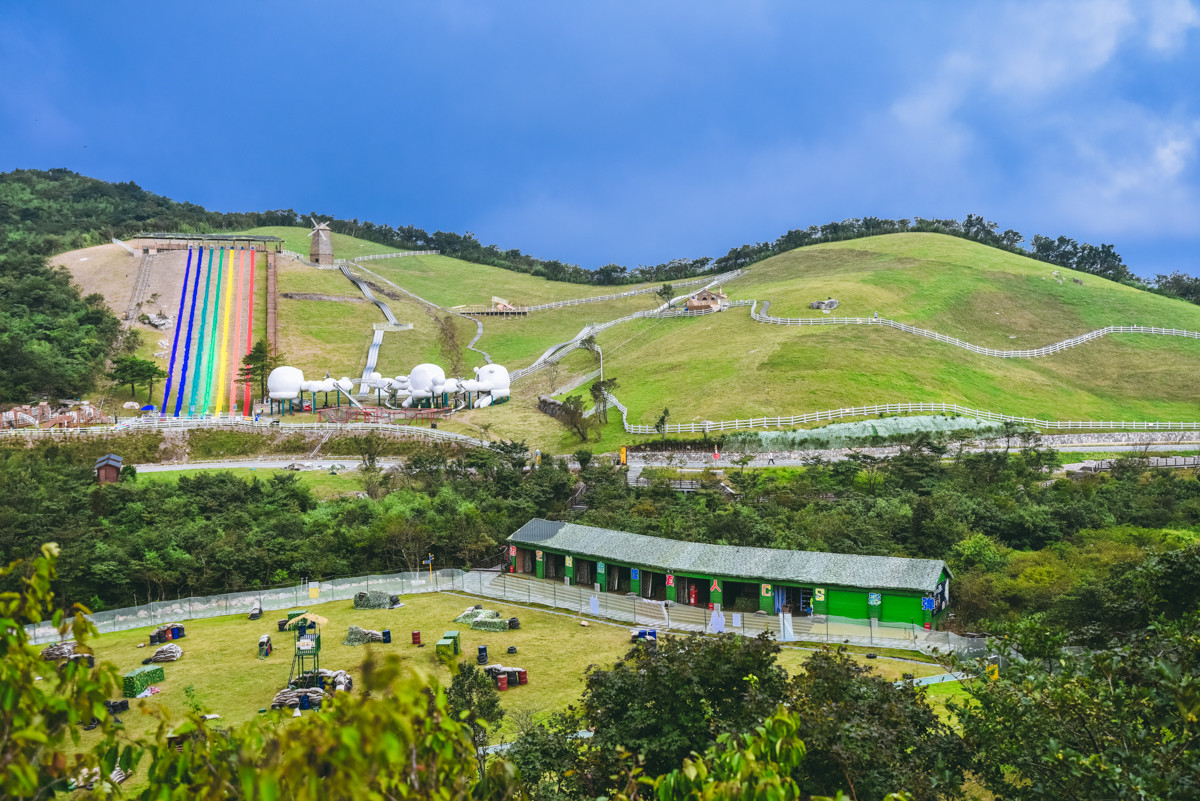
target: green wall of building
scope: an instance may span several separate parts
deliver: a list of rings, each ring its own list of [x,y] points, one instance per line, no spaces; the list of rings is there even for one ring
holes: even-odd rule
[[[873,590],[833,587],[825,585],[825,602],[813,601],[814,613],[864,620],[875,616],[882,622],[922,625],[931,620],[930,614],[921,609],[922,594],[916,592],[894,591],[881,591],[882,603],[873,610],[868,603],[868,594]],[[775,587],[788,587],[815,590],[815,586],[789,582],[765,583],[759,582],[759,609],[774,615],[774,600],[773,591]],[[678,572],[669,574],[675,577],[702,580],[710,587],[709,594],[711,603],[723,603],[725,577]],[[630,591],[640,596],[641,572],[647,568],[626,563],[606,562],[604,573],[598,573],[597,578],[603,590],[607,573],[612,567],[635,568],[639,570],[639,579],[631,579]],[[551,553],[563,555],[568,561],[565,571],[569,584],[574,584],[574,556],[560,552],[544,551],[542,559],[537,561],[537,576],[543,577],[546,556]],[[676,586],[667,586],[666,600],[677,602]],[[710,589],[713,578],[719,582],[720,590],[715,592]],[[744,579],[735,578],[731,580],[749,583]],[[664,572],[654,568],[652,572]],[[769,589],[764,595],[764,587]]]

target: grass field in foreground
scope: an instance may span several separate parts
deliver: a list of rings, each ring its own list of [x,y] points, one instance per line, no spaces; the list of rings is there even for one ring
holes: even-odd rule
[[[484,599],[481,603],[505,617],[519,616],[521,629],[499,633],[473,632],[468,625],[453,623],[453,618],[477,600],[465,596],[431,593],[403,596],[404,608],[395,610],[354,610],[349,600],[307,606],[331,621],[322,631],[321,667],[346,670],[359,677],[363,660],[390,653],[400,656],[407,668],[423,679],[449,683],[449,671],[437,662],[433,645],[444,630],[457,629],[462,633],[463,660],[473,662],[478,645],[488,645],[490,661],[527,668],[530,683],[501,695],[507,711],[525,710],[538,716],[564,708],[577,700],[582,690],[584,670],[591,664],[608,665],[620,659],[629,647],[628,629],[595,622],[589,627],[581,627],[577,618]],[[220,714],[225,724],[236,724],[254,717],[286,683],[292,658],[292,634],[277,632],[274,621],[285,616],[284,612],[266,612],[260,621],[250,621],[243,615],[184,622],[188,635],[178,642],[185,654],[179,662],[164,664],[166,680],[158,685],[162,693],[148,699],[132,701],[130,713],[122,718],[132,731],[149,730],[153,719],[139,714],[139,707],[155,705],[178,717],[186,708],[185,687],[192,685],[206,710]],[[102,635],[94,641],[96,658],[113,663],[122,674],[138,666],[154,649],[135,647],[146,640],[149,628]],[[881,658],[871,660],[856,656],[888,679],[899,679],[904,672],[924,676],[945,672],[939,665]],[[350,624],[378,630],[391,629],[392,644],[352,647],[341,644]],[[788,671],[796,671],[809,651],[787,647],[779,660]],[[257,641],[260,634],[270,634],[277,650],[267,660],[257,659]],[[426,648],[411,646],[409,632],[420,629]],[[506,654],[508,645],[518,646],[517,655]],[[501,732],[511,734],[511,720]]]

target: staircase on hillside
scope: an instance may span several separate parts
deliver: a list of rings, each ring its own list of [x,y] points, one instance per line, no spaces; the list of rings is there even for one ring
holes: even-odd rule
[[[574,493],[567,503],[573,512],[580,513],[585,511],[590,507],[582,501],[587,490],[587,485],[581,481],[576,487]]]

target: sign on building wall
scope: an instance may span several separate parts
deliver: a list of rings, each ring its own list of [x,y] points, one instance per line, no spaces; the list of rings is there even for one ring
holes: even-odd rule
[[[666,574],[666,586],[671,587],[675,587],[675,577],[671,574]]]
[[[877,606],[881,605],[882,601],[881,593],[875,592],[868,592],[868,604],[872,606]]]
[[[713,579],[710,588],[710,592],[721,592],[721,588],[717,579]]]
[[[542,561],[543,559],[543,553],[541,550],[537,550],[536,553],[536,560],[538,561]]]
[[[509,548],[509,555],[511,556],[515,556],[517,552],[517,547],[514,545],[510,545]]]
[[[637,581],[640,577],[640,571],[636,568],[631,568],[631,580]]]
[[[825,588],[814,588],[814,601],[825,601]]]
[[[927,611],[933,611],[935,607],[935,599],[931,597],[922,598],[921,606],[922,610]]]
[[[573,561],[571,556],[567,555],[565,558],[565,567],[569,568],[573,566]]]
[[[597,562],[597,573],[599,574],[605,572],[605,566],[603,562]]]
[[[761,595],[764,597],[770,597],[772,594],[772,586],[769,584],[761,584]]]

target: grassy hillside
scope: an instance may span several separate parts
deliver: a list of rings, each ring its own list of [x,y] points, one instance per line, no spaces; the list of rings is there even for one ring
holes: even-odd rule
[[[1132,334],[1111,336],[1047,358],[1001,360],[888,329],[855,327],[784,327],[753,322],[747,308],[734,308],[717,315],[698,318],[630,321],[600,334],[607,375],[620,381],[619,397],[630,407],[634,422],[652,423],[665,406],[675,423],[804,412],[844,406],[907,401],[949,402],[1007,413],[1055,419],[1112,420],[1195,420],[1200,389],[1200,341]],[[990,347],[1030,349],[1111,324],[1160,325],[1200,330],[1200,307],[1060,268],[1061,285],[1049,265],[958,238],[934,234],[906,233],[801,248],[751,266],[744,277],[725,287],[731,297],[770,301],[772,315],[815,315],[806,304],[831,295],[842,301],[836,316],[887,316]],[[383,318],[342,275],[280,260],[279,291],[347,297],[348,302],[280,298],[280,346],[290,362],[312,375],[360,375],[374,324]],[[488,301],[493,294],[526,303],[605,293],[610,289],[560,283],[444,257],[407,257],[369,262],[365,266],[394,283],[444,306]],[[655,305],[646,295],[534,313],[524,318],[482,318],[485,332],[478,345],[511,369],[526,366],[553,343],[569,340],[587,323],[611,320]],[[459,416],[450,429],[481,435],[480,425],[492,424],[492,436],[524,438],[550,451],[571,451],[574,444],[555,423],[532,409],[538,394],[554,390],[596,366],[589,354],[579,353],[517,385],[512,404]],[[400,320],[414,323],[414,331],[385,334],[379,367],[384,374],[403,374],[422,361],[445,363],[428,309],[372,278],[393,296],[385,299]],[[334,236],[340,257],[387,250],[351,237]],[[284,237],[294,249],[307,243],[304,228],[255,229]],[[612,423],[597,446],[605,450],[629,439]],[[458,318],[454,323],[463,345],[475,335],[473,323]],[[466,353],[467,368],[483,363],[479,355]]]
[[[614,294],[649,285],[596,286],[553,281],[527,274],[463,261],[438,255],[434,256],[416,256],[374,261],[365,266],[432,302],[448,307],[458,305],[489,304],[492,296],[502,297],[515,304],[536,304],[568,299]],[[649,305],[650,299],[643,299]]]
[[[284,248],[308,256],[311,240],[308,234],[311,228],[284,226],[263,226],[236,232],[242,234],[281,237],[284,241]],[[395,249],[369,241],[337,233],[332,233],[332,242],[335,258],[351,259],[360,256],[396,252]]]
[[[308,377],[319,378],[328,371],[336,377],[361,375],[375,324],[386,322],[378,307],[364,299],[357,287],[338,271],[318,270],[281,258],[277,263],[279,292],[315,294],[347,298],[346,302],[281,298],[278,304],[280,347],[290,365],[302,368]],[[379,355],[378,370],[385,375],[407,374],[415,365],[430,361],[443,363],[434,321],[424,305],[395,293],[397,297],[382,297],[399,321],[413,324],[413,330],[385,333]],[[469,321],[454,317],[454,324],[463,345],[474,336],[475,328]],[[468,350],[466,364],[473,367],[483,361]]]
[[[954,402],[998,411],[1057,419],[1197,419],[1194,400],[1200,388],[1200,341],[1131,334],[1114,336],[1041,359],[1000,360],[887,329],[770,326],[750,321],[748,309],[731,309],[717,316],[646,323],[646,332],[606,359],[608,371],[622,381],[620,396],[640,422],[653,422],[664,405],[672,408],[672,422],[809,411],[844,406],[914,400]],[[834,296],[841,301],[837,316],[886,316],[996,348],[1038,347],[1109,324],[1164,325],[1200,330],[1200,307],[1065,270],[1062,286],[1049,275],[1054,267],[964,240],[933,234],[898,234],[800,249],[757,264],[728,288],[730,296],[772,301],[771,314],[804,316],[810,300]],[[620,326],[602,334],[601,345],[613,342],[631,330]]]

